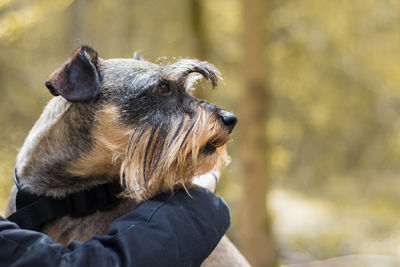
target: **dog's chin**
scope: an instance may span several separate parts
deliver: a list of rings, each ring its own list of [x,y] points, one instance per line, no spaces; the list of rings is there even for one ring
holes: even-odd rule
[[[217,149],[225,145],[227,140],[223,139],[225,140],[215,140],[211,142],[209,142],[205,145],[203,147],[201,150],[201,153],[206,156],[208,156],[212,155],[217,152]]]
[[[217,147],[214,144],[208,143],[202,148],[201,152],[203,155],[208,156],[213,154],[217,151]]]
[[[231,136],[231,134],[222,134],[220,135],[210,139],[202,148],[201,151],[203,155],[208,156],[206,155],[211,155],[217,152],[218,148],[222,147],[223,146],[227,143]]]

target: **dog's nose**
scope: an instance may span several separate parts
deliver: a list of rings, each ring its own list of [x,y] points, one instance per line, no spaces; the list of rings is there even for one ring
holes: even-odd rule
[[[230,134],[232,132],[238,120],[234,114],[230,112],[224,110],[220,112],[220,115],[221,119],[227,128],[228,128]]]

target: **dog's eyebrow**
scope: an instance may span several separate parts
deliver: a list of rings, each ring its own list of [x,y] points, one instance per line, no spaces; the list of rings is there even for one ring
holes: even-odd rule
[[[221,74],[217,68],[213,65],[207,62],[197,60],[193,59],[181,59],[173,64],[169,65],[164,68],[164,75],[170,80],[175,82],[179,86],[190,88],[201,76],[208,80],[211,84],[214,89],[217,85],[218,79],[222,79]],[[191,75],[193,73],[197,73],[201,75]]]
[[[134,77],[127,82],[129,85],[133,87],[133,88],[147,90],[145,89],[151,88],[158,85],[160,80],[159,70],[152,70],[150,71],[145,71]]]

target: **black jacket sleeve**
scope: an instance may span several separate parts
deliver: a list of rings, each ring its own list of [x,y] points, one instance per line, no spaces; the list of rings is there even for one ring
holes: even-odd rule
[[[193,188],[189,190],[190,196],[185,192],[179,191],[172,195],[163,195],[143,203],[126,215],[114,221],[109,227],[106,235],[94,237],[85,242],[73,242],[66,247],[55,243],[47,236],[38,232],[20,229],[17,225],[0,217],[0,266],[32,266],[36,267],[47,266],[94,266],[98,267],[103,266],[199,266],[204,259],[211,253],[228,228],[230,223],[229,211],[224,201],[206,189],[200,188]]]

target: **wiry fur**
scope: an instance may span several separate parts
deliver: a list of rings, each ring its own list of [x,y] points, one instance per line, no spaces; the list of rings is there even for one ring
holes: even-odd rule
[[[171,192],[177,188],[186,188],[190,187],[194,176],[203,174],[213,169],[219,159],[221,166],[228,161],[224,148],[220,149],[219,153],[213,153],[209,156],[205,150],[208,142],[216,147],[222,147],[227,141],[230,135],[222,134],[224,130],[220,129],[219,122],[215,122],[215,115],[211,115],[199,108],[199,110],[193,118],[185,118],[184,114],[179,117],[171,119],[171,127],[167,127],[163,125],[157,125],[149,128],[134,132],[131,137],[128,146],[126,157],[122,163],[121,170],[121,175],[126,189],[125,194],[141,201],[153,197],[161,192]]]
[[[17,158],[16,170],[22,186],[35,194],[60,197],[118,179],[124,187],[120,202],[113,210],[97,212],[88,216],[77,218],[66,216],[45,224],[40,230],[50,235],[57,242],[66,244],[74,240],[84,241],[94,235],[104,234],[111,221],[124,214],[141,202],[163,192],[171,192],[178,188],[189,188],[195,176],[203,174],[215,168],[222,168],[229,160],[224,146],[230,137],[230,130],[221,119],[221,108],[193,97],[189,93],[194,81],[198,78],[190,74],[198,73],[209,81],[215,88],[220,74],[214,66],[208,63],[190,59],[182,59],[172,64],[158,65],[139,59],[113,59],[105,60],[97,57],[97,52],[85,46],[76,51],[66,63],[50,75],[46,85],[54,96],[29,134]],[[220,262],[231,262],[223,258],[236,259],[238,266],[244,266],[246,262],[239,252],[229,249],[229,241],[225,238],[215,253]],[[8,215],[15,211],[15,187],[11,194],[7,211]]]

